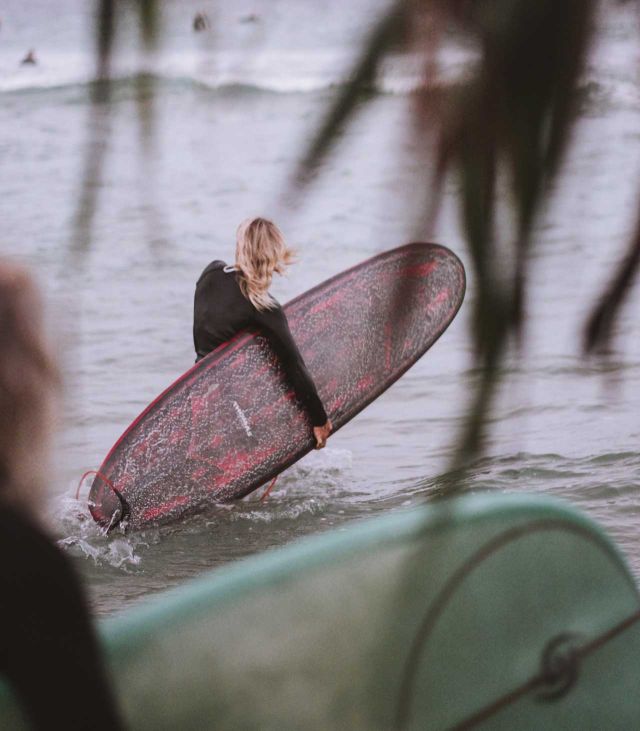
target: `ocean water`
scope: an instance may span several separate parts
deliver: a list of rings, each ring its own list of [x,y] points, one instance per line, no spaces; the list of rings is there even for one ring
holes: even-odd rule
[[[335,436],[324,451],[313,453],[285,473],[266,504],[252,497],[176,524],[131,535],[102,536],[75,495],[80,475],[99,464],[117,437],[147,404],[194,361],[191,328],[193,288],[200,271],[212,258],[232,259],[235,228],[249,214],[274,216],[298,251],[298,264],[274,288],[281,302],[364,258],[422,235],[417,211],[424,198],[425,164],[412,134],[412,91],[420,81],[416,58],[395,56],[385,65],[372,98],[346,129],[302,203],[292,211],[282,201],[297,160],[346,77],[358,46],[385,5],[381,0],[322,3],[255,0],[223,4],[174,0],[163,4],[161,43],[152,55],[139,52],[133,15],[121,19],[113,72],[116,80],[112,102],[91,116],[89,83],[94,73],[91,2],[63,0],[6,0],[0,13],[0,161],[0,254],[30,266],[45,293],[51,330],[65,373],[64,403],[48,488],[50,527],[85,578],[96,614],[105,615],[214,567],[315,532],[343,528],[348,522],[417,504],[435,491],[451,457],[477,374],[472,357],[469,319],[476,289],[458,219],[456,181],[451,179],[432,239],[451,247],[467,265],[468,292],[460,314],[431,351],[384,395]],[[569,501],[601,523],[623,550],[633,570],[640,574],[640,348],[637,288],[623,311],[617,331],[617,350],[606,363],[584,359],[579,348],[583,320],[623,251],[636,214],[640,166],[640,94],[636,18],[630,7],[606,4],[601,15],[600,32],[584,82],[584,110],[552,201],[538,222],[524,346],[506,362],[503,388],[492,415],[486,454],[469,469],[465,489],[543,493]],[[80,254],[71,245],[87,143],[97,125],[109,128],[90,249]],[[445,50],[445,71],[453,76],[462,73],[470,55],[453,45]],[[198,9],[209,13],[211,31],[194,35],[190,22]],[[27,68],[18,63],[31,48],[40,62]],[[147,86],[141,103],[135,95],[141,72]],[[152,112],[152,131],[142,123],[141,110]]]

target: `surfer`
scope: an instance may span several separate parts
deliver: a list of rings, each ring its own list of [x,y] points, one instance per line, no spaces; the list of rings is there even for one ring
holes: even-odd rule
[[[43,529],[37,516],[37,501],[46,478],[43,454],[49,435],[54,393],[58,382],[58,372],[44,344],[40,325],[38,296],[24,270],[0,262],[0,557],[0,679],[9,683],[32,729],[86,729],[115,730],[123,728],[108,682],[83,590],[70,562]]]
[[[32,48],[23,58],[20,65],[37,65],[37,60],[35,54],[35,52]]]
[[[198,12],[194,17],[192,26],[194,31],[199,32],[209,29],[209,20],[207,15],[203,12]]]
[[[282,308],[269,292],[273,274],[282,274],[293,259],[293,252],[287,246],[280,230],[274,223],[263,218],[245,220],[237,229],[235,265],[229,266],[217,259],[207,266],[197,282],[194,303],[194,323],[193,332],[197,361],[247,327],[256,327],[268,338],[293,386],[296,393],[310,415],[317,449],[323,448],[333,428],[308,370],[290,332],[287,319]]]

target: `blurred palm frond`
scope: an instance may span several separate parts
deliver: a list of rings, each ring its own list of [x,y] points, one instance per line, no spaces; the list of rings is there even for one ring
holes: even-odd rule
[[[157,0],[137,0],[136,3],[138,10],[140,36],[147,51],[151,51],[155,49],[158,39],[160,31],[160,11]]]
[[[116,0],[99,0],[97,5],[95,43],[97,64],[96,71],[96,79],[91,86],[91,101],[87,123],[87,140],[84,152],[83,172],[81,178],[79,198],[72,227],[71,254],[77,256],[85,254],[90,244],[91,233],[98,200],[104,160],[110,128],[111,72],[111,61],[117,26]]]
[[[126,4],[123,0],[97,0],[95,34],[96,58],[96,79],[91,86],[91,101],[87,123],[87,136],[78,202],[72,228],[71,255],[82,257],[89,249],[111,130],[112,102],[112,59],[119,26],[118,21]],[[142,154],[149,155],[154,134],[154,124],[155,114],[153,104],[155,86],[153,77],[146,74],[138,74],[136,81],[136,93]],[[130,0],[128,9],[137,15],[139,36],[143,50],[148,54],[155,49],[160,31],[159,4],[157,0]]]
[[[633,285],[640,268],[640,217],[639,217],[626,254],[618,266],[610,283],[605,290],[587,320],[584,333],[584,350],[586,354],[598,352],[602,354],[610,347],[616,320],[623,305]]]
[[[136,75],[136,98],[141,148],[144,156],[148,159],[152,153],[155,136],[155,109],[156,79],[155,74],[146,72]],[[157,0],[136,0],[134,4],[137,8],[138,24],[138,33],[144,53],[147,58],[152,55],[156,49],[160,32],[160,13]]]
[[[293,181],[299,192],[310,180],[312,171],[318,167],[336,140],[344,124],[351,118],[360,102],[367,99],[372,90],[380,63],[390,49],[400,41],[404,34],[408,17],[408,4],[406,0],[395,0],[390,9],[376,25],[364,47],[347,83],[330,109],[313,140],[298,166]]]
[[[594,0],[470,0],[425,0],[421,2],[394,2],[378,25],[355,68],[351,81],[338,97],[304,154],[296,179],[302,187],[349,121],[393,42],[409,38],[405,28],[419,28],[426,13],[440,30],[464,43],[476,60],[458,81],[439,87],[433,33],[424,35],[418,46],[425,60],[425,87],[417,94],[416,119],[417,148],[433,150],[424,174],[430,197],[426,209],[431,220],[438,211],[444,178],[454,174],[460,185],[459,203],[468,252],[472,264],[476,294],[471,330],[480,373],[450,469],[456,470],[475,457],[484,444],[485,426],[500,379],[501,366],[512,342],[519,342],[523,327],[533,228],[561,166],[576,117],[577,92],[590,46],[596,5]],[[504,217],[504,198],[509,198],[514,227],[507,240],[497,234],[497,222]]]

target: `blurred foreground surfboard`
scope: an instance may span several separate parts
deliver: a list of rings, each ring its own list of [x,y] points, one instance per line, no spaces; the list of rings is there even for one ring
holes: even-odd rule
[[[131,424],[107,455],[89,491],[89,507],[96,522],[110,529],[126,515],[128,528],[140,528],[151,523],[167,522],[209,504],[243,497],[301,458],[314,447],[310,419],[294,395],[267,340],[254,332],[243,332],[208,355],[170,386]],[[336,431],[396,381],[443,333],[459,309],[465,293],[465,271],[459,259],[447,248],[434,244],[414,243],[381,254],[329,279],[284,306],[292,332]]]
[[[111,675],[131,730],[311,730],[388,731],[395,729],[585,730],[637,729],[640,716],[640,601],[635,583],[614,545],[590,520],[555,502],[541,498],[484,494],[441,502],[422,509],[389,515],[305,540],[225,567],[101,624]],[[0,726],[7,731],[24,729],[18,709],[6,688],[0,688]]]

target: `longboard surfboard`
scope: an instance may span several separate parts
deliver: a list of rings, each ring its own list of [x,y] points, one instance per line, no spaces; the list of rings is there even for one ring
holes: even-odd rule
[[[636,584],[615,546],[593,522],[564,505],[540,496],[479,494],[362,521],[234,563],[149,600],[100,625],[108,666],[128,728],[137,731],[224,729],[382,731],[424,729],[533,730],[636,729],[640,715],[640,695],[637,691],[640,650],[640,600]],[[0,682],[0,727],[7,731],[25,730],[17,701]]]
[[[89,494],[89,507],[96,522],[110,528],[126,515],[128,527],[136,529],[154,523],[166,522],[210,504],[241,498],[262,485],[315,447],[309,417],[295,396],[267,339],[256,332],[242,332],[197,363],[154,400],[132,423],[107,455],[92,483]],[[437,244],[412,243],[378,255],[337,275],[289,302],[284,308],[295,339],[336,431],[345,424],[390,386],[429,349],[447,327],[460,308],[465,292],[465,273],[461,261],[448,249]]]

